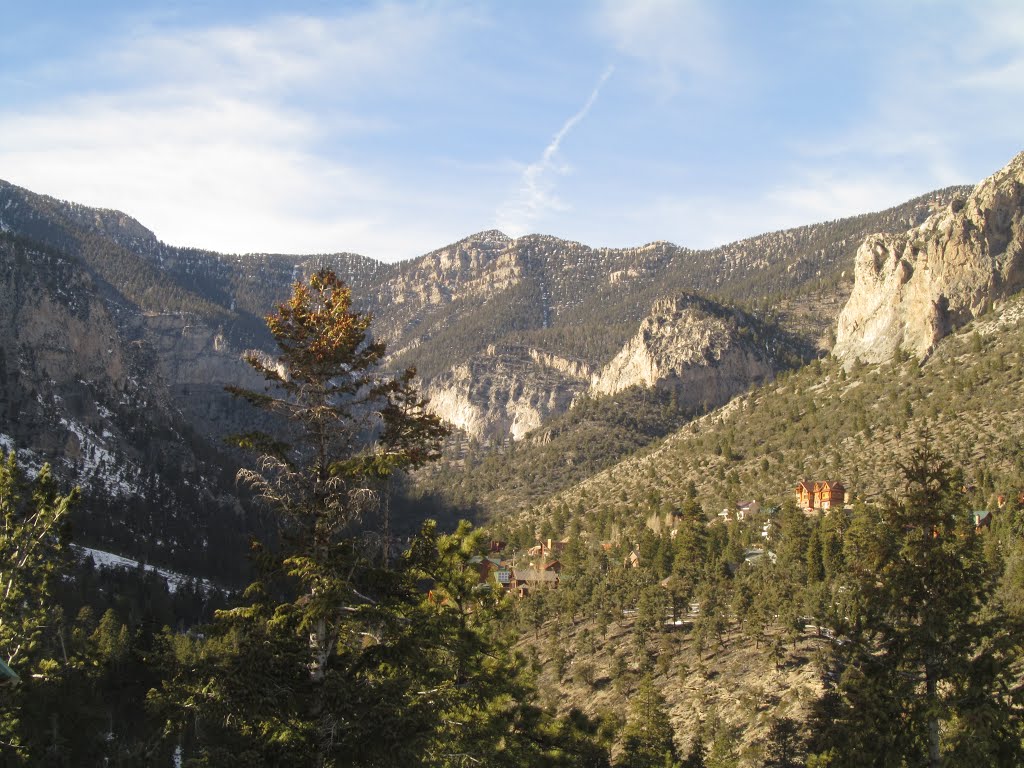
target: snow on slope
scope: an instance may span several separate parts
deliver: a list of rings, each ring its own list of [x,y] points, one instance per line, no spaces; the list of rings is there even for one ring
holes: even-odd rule
[[[91,557],[96,565],[110,568],[135,569],[139,567],[139,561],[101,550],[72,544],[72,549],[78,552],[83,560],[87,557]],[[143,568],[148,571],[155,572],[167,581],[169,591],[173,593],[193,579],[180,572],[144,564]],[[205,592],[213,591],[217,586],[208,580],[200,579],[194,579],[201,589]]]

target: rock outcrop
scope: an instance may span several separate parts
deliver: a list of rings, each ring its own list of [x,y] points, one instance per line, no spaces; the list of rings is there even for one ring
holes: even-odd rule
[[[430,410],[476,439],[500,441],[509,437],[516,441],[541,425],[548,417],[566,412],[576,397],[587,387],[583,379],[572,374],[576,370],[570,361],[545,360],[541,362],[534,359],[535,350],[516,348],[499,351],[491,346],[486,352],[434,379],[426,390]],[[568,373],[561,371],[553,362],[563,362]]]
[[[901,235],[874,235],[867,238],[856,252],[854,291],[839,317],[834,355],[850,364],[854,359],[874,363],[889,359],[900,349],[920,357],[926,356],[940,338],[986,311],[992,304],[1024,287],[1024,153],[1020,154],[1000,171],[978,184],[965,200],[956,200],[928,218],[923,224]]]
[[[602,371],[591,378],[590,393],[596,395],[611,395],[633,386],[652,387],[657,386],[675,388],[683,408],[695,409],[720,405],[747,388],[772,376],[774,371],[769,350],[756,342],[759,335],[746,315],[698,297],[686,296],[676,299],[659,301],[641,325],[638,332]]]

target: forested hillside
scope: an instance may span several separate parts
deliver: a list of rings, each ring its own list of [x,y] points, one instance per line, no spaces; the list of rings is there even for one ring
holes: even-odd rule
[[[1017,291],[1021,258],[1023,155],[974,190],[944,189],[885,212],[775,233],[702,252],[663,243],[612,251],[546,237],[484,232],[400,265],[348,254],[231,256],[168,246],[125,214],[89,209],[1,184],[0,466],[0,650],[0,749],[11,764],[52,764],[333,765],[852,766],[877,749],[887,765],[1011,765],[1023,759],[1020,632],[1024,602],[1024,433],[1021,428],[1024,299]],[[892,343],[875,363],[829,357],[841,309],[857,304],[841,338],[854,349],[881,338],[872,319],[914,306],[924,291],[939,320],[925,322],[926,344]]]

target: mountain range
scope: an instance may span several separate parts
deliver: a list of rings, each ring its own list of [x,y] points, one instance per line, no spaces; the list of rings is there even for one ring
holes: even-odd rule
[[[293,281],[330,266],[351,285],[357,307],[374,315],[373,333],[388,343],[388,368],[415,366],[435,410],[458,428],[444,464],[427,475],[423,487],[443,497],[457,492],[492,455],[580,456],[554,485],[539,483],[544,493],[564,491],[671,435],[689,422],[834,350],[848,365],[887,360],[904,349],[916,356],[932,352],[941,337],[1020,289],[1020,191],[1023,161],[1021,156],[978,188],[954,187],[932,192],[885,211],[766,234],[706,251],[660,242],[624,249],[596,248],[539,234],[513,239],[497,231],[484,231],[406,262],[387,264],[354,254],[226,254],[169,246],[127,214],[64,202],[0,181],[0,443],[33,464],[49,461],[64,480],[84,487],[86,501],[74,524],[83,543],[208,576],[235,577],[218,553],[241,547],[244,533],[260,526],[232,482],[238,459],[219,440],[252,418],[222,391],[225,384],[257,385],[240,354],[251,347],[273,351],[262,318],[287,296]],[[496,509],[542,500],[535,488],[519,494],[506,482]],[[586,436],[597,424],[613,427],[588,447]]]

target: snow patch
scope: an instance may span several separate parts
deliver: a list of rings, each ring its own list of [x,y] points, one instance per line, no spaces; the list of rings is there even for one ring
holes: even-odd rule
[[[103,445],[101,438],[88,428],[66,417],[60,417],[61,425],[76,436],[79,443],[81,471],[80,478],[97,477],[109,493],[116,497],[141,496],[140,490],[131,482],[131,478],[140,475],[139,470],[127,462],[122,460],[122,466],[118,466],[117,457]],[[64,459],[71,468],[78,468],[74,461]],[[104,430],[103,437],[110,436],[109,430]]]
[[[96,565],[111,568],[118,568],[128,570],[134,570],[140,566],[139,561],[112,553],[88,547],[72,544],[71,548],[79,553],[83,561],[87,557],[91,557]],[[208,593],[217,587],[207,579],[195,579],[179,572],[168,569],[160,568],[147,564],[142,564],[144,570],[156,573],[166,580],[170,594],[174,593],[190,581],[194,581],[204,592]]]

